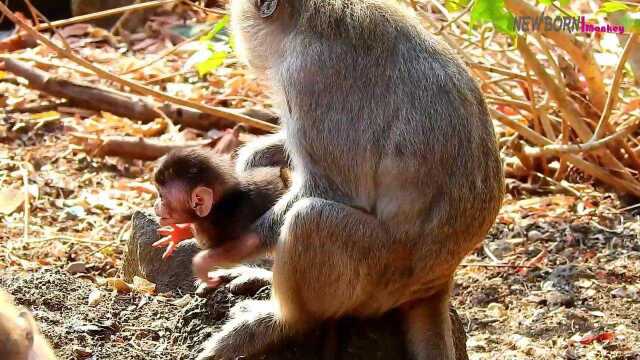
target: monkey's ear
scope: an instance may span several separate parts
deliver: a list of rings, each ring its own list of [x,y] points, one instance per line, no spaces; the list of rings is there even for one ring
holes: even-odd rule
[[[25,337],[29,345],[32,346],[34,341],[34,335],[35,321],[32,316],[28,311],[23,309],[19,312],[18,316],[22,323],[22,326],[25,332]]]
[[[198,216],[203,217],[207,216],[210,212],[213,206],[215,199],[215,195],[213,189],[203,186],[197,186],[192,192],[191,201],[191,205],[193,209]]]
[[[278,6],[278,0],[258,0],[259,13],[262,18],[266,18],[272,16],[276,10]]]

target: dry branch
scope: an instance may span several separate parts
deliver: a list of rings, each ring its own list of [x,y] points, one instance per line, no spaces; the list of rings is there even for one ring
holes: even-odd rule
[[[170,95],[140,84],[136,82],[119,77],[77,55],[71,51],[61,47],[40,33],[33,27],[26,22],[16,16],[0,1],[0,11],[12,21],[45,45],[56,52],[59,56],[64,57],[92,71],[100,77],[130,88],[132,90],[144,95],[149,95],[161,100],[201,111],[212,115],[217,116],[252,127],[267,131],[276,131],[280,128],[275,125],[248,117],[222,108],[214,107]]]
[[[609,118],[618,98],[619,89],[623,76],[623,71],[628,58],[636,44],[636,40],[640,37],[638,33],[633,33],[628,39],[617,65],[610,91],[609,92],[606,103],[594,135],[594,140],[601,138],[609,125]]]
[[[628,180],[617,177],[599,166],[589,162],[574,154],[565,154],[561,156],[586,173],[613,187],[615,189],[624,193],[632,194],[636,196],[640,196],[640,183],[634,180]],[[528,140],[534,144],[540,146],[553,145],[552,141],[542,135],[512,119],[507,116],[492,110],[491,114],[494,119],[511,128]]]
[[[525,153],[530,156],[545,156],[560,155],[564,153],[577,153],[593,151],[598,149],[608,144],[624,138],[632,133],[640,127],[640,121],[628,126],[609,136],[595,141],[591,141],[585,144],[555,145],[548,145],[543,147],[530,150]]]
[[[113,156],[150,161],[155,160],[175,149],[191,147],[197,147],[210,145],[214,140],[210,139],[179,144],[169,144],[137,137],[117,136],[111,136],[101,137],[84,134],[75,133],[71,134],[75,139],[75,142],[82,145],[87,152],[95,156]]]
[[[161,105],[151,100],[112,90],[62,79],[15,59],[5,58],[5,70],[28,80],[30,87],[56,97],[68,99],[73,106],[98,111],[105,111],[120,116],[147,122],[153,121],[161,116],[160,111],[175,122],[184,126],[201,130],[220,129],[230,128],[234,126],[234,122],[218,116],[181,107],[168,103]],[[253,117],[257,114],[250,110]]]
[[[181,1],[183,0],[158,0],[156,1],[150,1],[107,10],[84,15],[74,17],[66,19],[43,24],[36,26],[35,29],[39,31],[51,29],[78,23],[88,22],[94,20],[119,14],[134,10],[140,10],[157,7]]]
[[[561,48],[566,51],[585,77],[588,86],[589,96],[594,107],[600,111],[604,110],[606,94],[603,79],[603,75],[599,67],[591,50],[572,35],[566,32],[544,31],[544,26],[540,30],[542,35],[550,39]],[[505,4],[508,10],[518,16],[525,16],[538,17],[542,15],[535,7],[522,0],[505,0]]]
[[[517,48],[527,64],[536,75],[547,90],[552,99],[556,101],[565,119],[576,132],[581,141],[585,142],[589,142],[593,135],[592,131],[584,120],[573,102],[572,103],[566,93],[566,89],[558,84],[546,71],[545,67],[539,61],[523,37],[518,37],[517,42]],[[607,148],[601,150],[602,154],[602,160],[605,166],[618,172],[626,180],[630,182],[637,182],[624,166]]]

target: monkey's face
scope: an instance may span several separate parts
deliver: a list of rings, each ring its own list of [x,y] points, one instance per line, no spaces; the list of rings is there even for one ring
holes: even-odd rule
[[[232,0],[231,21],[233,34],[236,38],[236,48],[241,58],[251,66],[260,76],[272,68],[274,63],[282,59],[286,38],[289,34],[291,26],[292,0]]]
[[[179,182],[173,182],[158,188],[158,198],[154,206],[155,212],[160,219],[160,225],[165,226],[177,224],[181,224],[192,223],[209,215],[218,197],[217,192],[213,188],[205,186],[198,186],[193,189],[189,189]]]
[[[165,226],[177,224],[191,223],[195,218],[195,214],[189,204],[189,191],[179,184],[177,183],[172,183],[158,188],[158,197],[154,206],[155,213],[160,219],[160,225]]]

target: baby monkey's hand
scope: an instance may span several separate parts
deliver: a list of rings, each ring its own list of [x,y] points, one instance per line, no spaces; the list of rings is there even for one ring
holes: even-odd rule
[[[158,232],[163,238],[153,243],[152,247],[166,247],[165,252],[162,257],[166,260],[168,258],[174,253],[179,243],[183,241],[194,237],[193,229],[191,224],[173,224],[168,228],[160,228]]]

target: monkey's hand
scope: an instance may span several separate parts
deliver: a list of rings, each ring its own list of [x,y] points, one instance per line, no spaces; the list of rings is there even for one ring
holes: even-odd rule
[[[164,228],[160,228],[157,233],[164,237],[151,245],[154,247],[166,247],[165,253],[163,255],[163,259],[169,258],[175,251],[179,243],[185,240],[189,239],[193,237],[193,230],[191,224],[173,224],[170,229]]]
[[[227,242],[223,245],[215,248],[201,251],[193,258],[193,273],[204,283],[211,287],[219,287],[225,280],[209,272],[215,268],[224,267],[230,267],[239,263],[254,253],[261,245],[260,240],[256,234],[249,234],[238,239]]]

